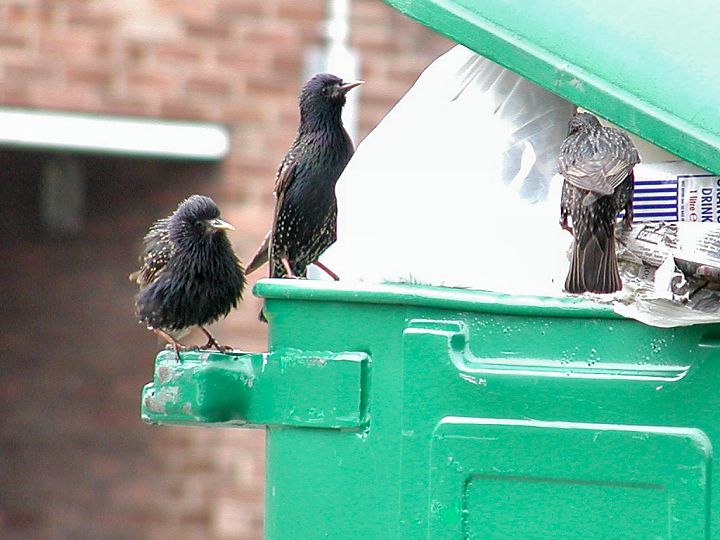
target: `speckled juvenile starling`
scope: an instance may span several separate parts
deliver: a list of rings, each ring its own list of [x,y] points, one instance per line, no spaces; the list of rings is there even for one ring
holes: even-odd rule
[[[559,162],[560,172],[564,178],[561,202],[561,226],[573,233],[574,239],[570,268],[565,284],[565,291],[572,293],[612,293],[622,289],[622,282],[619,274],[615,250],[615,228],[616,216],[621,210],[625,211],[624,220],[629,227],[633,219],[632,202],[634,187],[633,167],[641,161],[637,150],[626,133],[618,129],[602,126],[596,117],[588,113],[576,113],[569,122],[568,135],[561,146]],[[568,227],[568,216],[572,217],[572,227]]]
[[[342,123],[341,114],[348,91],[364,82],[358,81],[347,83],[332,74],[317,74],[304,85],[299,98],[300,122],[296,138],[279,167],[275,183],[276,206],[272,228],[247,267],[248,274],[270,260],[270,277],[305,277],[308,264],[315,264],[337,280],[336,275],[316,260],[336,239],[337,204],[334,186],[355,151],[353,144]]]
[[[136,314],[151,330],[171,344],[177,353],[182,346],[177,340],[193,326],[199,326],[209,339],[204,348],[213,347],[224,350],[204,326],[226,316],[241,298],[246,283],[244,270],[233,250],[225,231],[234,229],[231,225],[220,219],[220,212],[213,200],[202,195],[193,195],[181,203],[173,214],[154,223],[145,236],[140,270],[129,276],[140,285],[140,291],[136,298]]]

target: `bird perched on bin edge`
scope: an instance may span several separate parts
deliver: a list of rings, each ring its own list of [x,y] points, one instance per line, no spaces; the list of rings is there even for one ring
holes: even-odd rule
[[[634,189],[633,167],[640,162],[638,151],[626,133],[616,128],[602,126],[594,115],[584,112],[575,114],[568,124],[568,134],[561,146],[559,161],[560,172],[564,178],[561,201],[560,226],[573,233],[574,239],[570,268],[565,284],[565,291],[572,293],[613,293],[623,288],[618,269],[615,248],[615,230],[616,216],[624,209],[624,222],[629,228],[633,220],[632,202]],[[572,228],[568,224],[568,216],[572,217]]]
[[[336,239],[337,203],[334,186],[354,153],[354,146],[342,123],[341,115],[347,92],[365,81],[345,82],[336,76],[327,73],[314,75],[302,88],[299,98],[300,122],[296,137],[280,165],[275,182],[276,205],[272,227],[246,269],[249,274],[269,260],[269,277],[305,277],[308,264],[315,264],[336,280],[338,276],[316,260]]]
[[[130,279],[139,283],[140,291],[136,297],[136,314],[152,331],[172,345],[179,360],[179,350],[186,347],[176,341],[193,326],[198,326],[209,339],[203,348],[230,349],[220,345],[205,327],[228,314],[241,298],[246,283],[244,270],[227,237],[226,230],[233,230],[232,225],[220,219],[220,212],[213,199],[200,195],[193,195],[181,203],[171,216],[156,221],[145,236],[140,270],[130,275]]]

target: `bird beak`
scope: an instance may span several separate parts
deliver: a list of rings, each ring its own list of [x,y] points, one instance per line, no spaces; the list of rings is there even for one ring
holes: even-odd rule
[[[343,94],[347,93],[349,91],[354,88],[363,84],[365,84],[365,81],[361,80],[351,82],[342,84],[338,88],[338,90]]]
[[[217,230],[235,230],[234,226],[218,218],[209,221],[209,225],[212,229]]]

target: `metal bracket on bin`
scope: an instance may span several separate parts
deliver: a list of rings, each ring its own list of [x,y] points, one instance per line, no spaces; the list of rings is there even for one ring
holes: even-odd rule
[[[221,353],[206,351],[190,351],[182,353],[182,359],[179,363],[173,351],[162,351],[156,358],[153,382],[144,387],[142,399],[142,417],[144,421],[157,424],[203,425],[212,424],[246,427],[274,425],[338,429],[358,429],[367,422],[364,389],[369,356],[360,352],[322,352],[282,349],[268,353]]]

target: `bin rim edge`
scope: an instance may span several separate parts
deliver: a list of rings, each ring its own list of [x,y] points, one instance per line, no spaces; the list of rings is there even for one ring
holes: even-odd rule
[[[411,284],[351,282],[335,282],[315,280],[263,279],[254,284],[253,294],[261,298],[306,301],[355,303],[416,306],[445,309],[528,316],[626,319],[613,311],[612,305],[600,304],[584,298],[566,298],[524,295],[514,295],[478,290]]]

